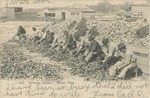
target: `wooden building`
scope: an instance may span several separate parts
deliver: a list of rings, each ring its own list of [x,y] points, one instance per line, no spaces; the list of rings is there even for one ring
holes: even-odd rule
[[[69,20],[70,18],[75,19],[87,18],[91,18],[94,14],[95,15],[96,12],[87,6],[85,5],[76,4],[76,5],[71,6],[67,8],[67,10],[66,14],[68,14],[66,16]]]
[[[31,9],[24,9],[21,7],[3,7],[5,8],[1,8],[0,11],[0,17],[1,19],[12,20],[33,20],[37,19],[37,12]]]
[[[149,10],[149,5],[131,5],[131,10],[133,14],[132,13],[132,18],[142,18],[147,20],[148,22],[149,20],[149,12],[148,14]]]
[[[15,19],[16,18],[16,14],[19,13],[21,13],[23,9],[22,7],[4,7],[0,9],[0,14],[1,12],[0,16],[1,18],[10,19]]]
[[[44,10],[43,13],[44,17],[48,19],[54,20],[63,19],[61,20],[70,19],[75,19],[75,20],[83,18],[90,18],[93,14],[97,13],[95,11],[91,9],[87,6],[83,5],[76,5],[75,3],[75,5],[67,7],[59,8],[49,8]]]

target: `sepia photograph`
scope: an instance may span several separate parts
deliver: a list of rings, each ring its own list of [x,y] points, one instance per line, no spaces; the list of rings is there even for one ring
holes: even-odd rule
[[[150,98],[150,88],[149,83],[150,75],[149,68],[150,70],[149,58],[150,60],[149,51],[149,31],[150,15],[149,11],[150,7],[150,0],[0,0],[0,98]]]

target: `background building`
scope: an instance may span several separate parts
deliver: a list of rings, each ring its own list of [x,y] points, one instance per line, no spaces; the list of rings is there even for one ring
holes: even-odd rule
[[[75,19],[88,18],[92,18],[92,17],[96,12],[87,6],[85,5],[76,4],[67,8],[67,13],[66,11],[67,16],[66,14],[67,19],[71,19],[69,18]]]
[[[48,8],[44,10],[43,13],[40,14],[43,16],[45,16],[43,17],[49,20],[57,20],[61,19],[65,20],[66,16],[65,18],[65,12],[66,8]]]
[[[67,7],[59,8],[48,8],[43,11],[43,14],[46,19],[54,20],[58,19],[56,20],[61,19],[63,20],[68,19],[75,19],[75,20],[83,18],[90,18],[96,13],[95,11],[91,9],[87,6],[76,4],[75,5]]]
[[[149,10],[149,5],[132,5],[131,8],[132,13],[133,11],[132,18],[142,18],[147,20],[148,22],[149,20],[149,12],[148,14]]]
[[[1,14],[0,15],[1,18],[11,19],[15,19],[17,14],[17,13],[21,13],[23,9],[22,7],[3,7],[5,8],[1,8],[0,11]]]
[[[26,8],[26,10],[21,7],[3,7],[5,8],[1,8],[0,11],[0,18],[2,19],[17,20],[33,20],[37,19],[37,12],[33,10],[29,9],[27,10]]]

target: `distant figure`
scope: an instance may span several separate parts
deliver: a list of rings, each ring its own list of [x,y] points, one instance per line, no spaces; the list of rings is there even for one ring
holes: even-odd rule
[[[24,39],[25,41],[26,37],[26,33],[25,29],[21,26],[20,27],[19,25],[18,30],[14,37],[13,38],[14,40],[17,35],[19,38],[19,40]]]

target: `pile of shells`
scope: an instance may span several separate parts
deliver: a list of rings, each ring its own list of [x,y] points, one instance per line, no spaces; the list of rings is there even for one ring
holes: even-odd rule
[[[20,50],[18,45],[17,43],[13,44],[6,43],[1,46],[3,46],[1,51],[0,52],[1,61],[0,72],[0,78],[5,79],[41,79],[54,81],[58,81],[62,79],[61,73],[65,72],[64,71],[64,70],[51,64],[46,64],[38,62],[35,62],[31,60],[29,62],[28,60],[24,55],[22,51]]]

